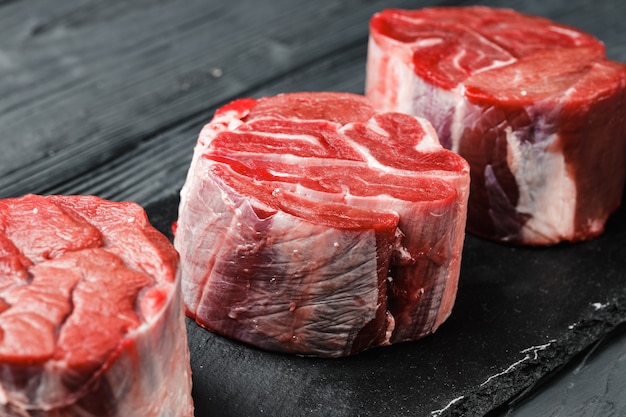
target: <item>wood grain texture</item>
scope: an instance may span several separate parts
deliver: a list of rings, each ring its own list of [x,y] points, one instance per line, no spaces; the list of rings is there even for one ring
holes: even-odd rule
[[[113,199],[133,200],[144,204],[168,192],[175,192],[181,185],[196,134],[218,106],[235,98],[301,90],[331,90],[359,92],[363,91],[368,19],[372,13],[386,7],[412,7],[465,2],[367,1],[317,2],[278,0],[261,4],[253,0],[216,1],[180,0],[95,2],[90,0],[50,2],[43,0],[23,0],[0,5],[0,136],[3,146],[0,155],[0,198],[28,193],[92,193]],[[593,33],[605,41],[609,55],[615,59],[626,58],[621,18],[626,12],[625,4],[616,0],[592,3],[557,1],[485,1],[487,5],[513,7],[524,12],[543,15]]]
[[[4,143],[0,161],[0,189],[5,196],[34,192],[44,192],[73,178],[80,178],[95,167],[104,166],[145,142],[199,114],[208,119],[216,106],[236,97],[250,94],[259,87],[366,40],[368,17],[385,3],[381,1],[313,2],[274,1],[261,8],[254,0],[221,1],[175,0],[166,1],[50,2],[42,0],[12,3],[3,7],[0,16],[0,78],[5,80],[0,86],[0,135]],[[408,6],[411,2],[395,1],[394,6]]]
[[[49,189],[49,193],[59,193],[96,194],[112,200],[131,200],[146,204],[178,191],[182,185],[191,159],[191,153],[200,129],[210,118],[216,108],[213,107],[172,128],[166,130],[150,140],[142,142],[134,149],[120,157],[84,175]],[[362,93],[365,77],[363,63],[366,47],[363,43],[341,54],[337,54],[285,77],[248,92],[247,96],[256,97],[301,90],[319,90],[320,86],[329,86],[321,89]]]

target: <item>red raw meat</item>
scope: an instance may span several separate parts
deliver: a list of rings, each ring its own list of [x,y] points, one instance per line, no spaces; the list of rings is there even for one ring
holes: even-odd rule
[[[10,417],[48,416],[66,417],[192,416],[191,375],[178,268],[178,256],[170,242],[150,225],[142,208],[132,203],[116,203],[89,196],[28,196],[0,200],[0,415]]]
[[[400,111],[426,118],[432,122],[444,147],[460,154],[470,163],[472,179],[467,222],[469,231],[488,238],[522,244],[549,244],[590,239],[602,233],[608,216],[621,204],[626,164],[626,65],[606,59],[603,44],[593,36],[543,18],[525,15],[511,10],[473,6],[456,8],[428,8],[414,11],[390,9],[377,14],[371,19],[367,69],[366,94],[378,111]]]
[[[399,113],[376,114],[363,96],[344,93],[296,93],[258,99],[242,99],[222,107],[200,133],[181,199],[174,243],[181,255],[183,295],[188,314],[209,330],[269,350],[330,357],[350,355],[372,346],[417,339],[434,331],[450,314],[456,293],[463,242],[469,184],[468,164],[459,156],[442,148],[429,122]]]

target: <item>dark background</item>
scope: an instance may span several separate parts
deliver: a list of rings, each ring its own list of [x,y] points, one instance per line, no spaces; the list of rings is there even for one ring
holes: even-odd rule
[[[465,1],[144,0],[127,1],[59,0],[0,0],[0,198],[31,193],[95,194],[108,199],[136,201],[147,207],[154,223],[166,233],[176,214],[176,194],[182,185],[198,132],[217,107],[235,98],[309,90],[363,92],[369,17],[386,7],[416,8],[432,5],[468,5]],[[626,322],[626,215],[622,210],[611,218],[606,235],[592,242],[541,249],[515,248],[467,236],[458,300],[452,315],[436,334],[417,342],[372,350],[352,358],[329,360],[295,357],[259,351],[218,337],[188,323],[194,374],[194,394],[198,416],[435,416],[439,415],[544,416],[616,416],[626,414],[626,331],[621,323]],[[602,38],[612,59],[626,62],[626,3],[621,0],[517,1],[474,2],[509,7],[571,25]]]

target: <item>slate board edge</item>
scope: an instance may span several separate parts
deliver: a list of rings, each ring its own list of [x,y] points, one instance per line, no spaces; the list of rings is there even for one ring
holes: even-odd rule
[[[484,416],[489,412],[513,400],[517,401],[523,398],[533,390],[536,386],[556,373],[579,355],[623,324],[626,324],[626,295],[621,295],[606,306],[578,322],[572,331],[564,333],[562,338],[552,341],[548,346],[537,346],[537,350],[529,350],[522,362],[493,376],[491,380],[452,404],[445,412],[431,414],[435,416]]]
[[[617,294],[611,301],[580,318],[573,327],[559,337],[543,346],[535,346],[535,350],[529,349],[525,357],[511,364],[509,368],[504,369],[479,385],[476,389],[461,393],[457,396],[450,399],[449,404],[443,404],[442,408],[431,412],[431,417],[464,416],[462,417],[483,416],[515,398],[521,398],[535,386],[566,365],[591,346],[612,332],[619,326],[626,323],[626,287],[621,294]],[[177,216],[179,191],[148,204],[144,208],[152,224],[169,239],[173,239],[172,225]]]
[[[624,364],[620,364],[626,354],[626,323],[622,323],[616,328],[580,353],[575,358],[543,378],[522,394],[509,400],[504,404],[486,415],[486,417],[503,417],[554,416],[558,415],[571,416],[588,415],[603,416],[626,415],[626,399],[624,395],[626,384],[626,373],[623,373]]]

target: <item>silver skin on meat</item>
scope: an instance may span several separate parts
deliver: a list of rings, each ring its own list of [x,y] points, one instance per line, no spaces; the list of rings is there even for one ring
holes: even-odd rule
[[[200,133],[185,185],[182,190],[174,243],[181,256],[184,300],[188,315],[212,331],[267,350],[328,357],[352,355],[370,347],[417,339],[434,332],[450,314],[456,294],[464,232],[469,184],[468,164],[457,155],[442,148],[429,122],[399,113],[376,114],[363,96],[343,93],[294,93],[272,97],[239,100],[222,107]]]

